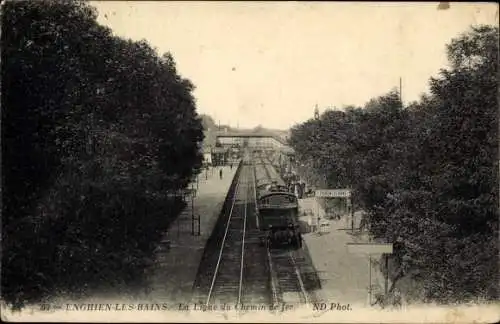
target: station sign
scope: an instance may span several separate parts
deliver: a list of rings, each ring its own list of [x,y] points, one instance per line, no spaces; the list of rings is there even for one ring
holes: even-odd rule
[[[196,192],[197,190],[193,188],[189,189],[182,189],[178,190],[175,192],[167,193],[166,197],[180,197],[193,196],[193,198],[196,197]]]
[[[347,243],[347,248],[349,253],[362,254],[393,254],[393,243]]]
[[[349,189],[319,189],[315,191],[315,197],[332,198],[347,198],[351,196],[351,190]]]

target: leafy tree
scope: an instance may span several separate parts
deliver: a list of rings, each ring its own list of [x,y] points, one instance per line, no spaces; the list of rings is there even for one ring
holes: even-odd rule
[[[4,161],[2,231],[3,241],[2,268],[2,298],[16,307],[51,296],[58,290],[78,295],[88,294],[105,283],[111,286],[141,285],[143,269],[151,262],[152,252],[164,231],[184,206],[184,201],[167,194],[183,189],[201,164],[200,146],[203,139],[202,124],[196,112],[192,84],[178,74],[173,57],[168,53],[160,57],[145,41],[135,42],[112,36],[110,30],[97,24],[95,10],[83,1],[22,1],[5,3],[2,24],[2,154]]]
[[[447,47],[451,70],[442,70],[440,78],[431,79],[431,90],[435,100],[435,113],[424,141],[425,153],[430,159],[427,165],[434,173],[430,181],[430,188],[435,194],[432,208],[437,211],[435,219],[454,228],[451,234],[440,238],[451,259],[446,263],[445,289],[445,295],[448,300],[468,298],[478,294],[487,297],[493,297],[497,294],[495,282],[498,274],[498,265],[494,260],[498,253],[494,237],[498,237],[498,193],[497,189],[498,173],[498,121],[497,117],[498,101],[498,28],[479,26],[453,40]],[[436,274],[432,273],[431,278],[437,281]]]
[[[395,250],[391,263],[396,265],[392,270],[393,289],[399,278],[410,276],[423,283],[427,300],[446,302],[462,301],[477,298],[495,298],[498,293],[495,283],[497,278],[498,194],[497,190],[498,154],[497,102],[498,98],[498,28],[478,26],[450,42],[447,48],[451,69],[441,71],[439,78],[431,78],[431,94],[403,108],[396,90],[371,100],[362,108],[348,107],[343,111],[327,111],[316,119],[293,127],[290,142],[297,153],[298,160],[306,165],[316,177],[316,184],[334,187],[352,185],[356,204],[367,212],[370,222],[370,230],[375,239],[394,242]],[[327,183],[317,181],[322,178],[328,179]]]

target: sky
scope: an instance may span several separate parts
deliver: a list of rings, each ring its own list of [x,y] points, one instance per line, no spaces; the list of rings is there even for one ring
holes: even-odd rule
[[[328,108],[355,105],[362,106],[370,99],[384,94],[398,86],[402,77],[402,96],[405,103],[415,100],[428,90],[428,79],[447,66],[445,45],[475,24],[498,24],[498,5],[494,3],[452,3],[448,10],[437,10],[438,3],[308,2],[225,2],[122,1],[90,1],[99,13],[98,22],[111,28],[115,35],[136,40],[144,39],[161,54],[169,51],[174,57],[179,73],[193,82],[196,87],[194,92],[198,113],[208,114],[221,123],[248,128],[260,125],[270,128],[285,129],[311,118],[317,103],[320,111]]]

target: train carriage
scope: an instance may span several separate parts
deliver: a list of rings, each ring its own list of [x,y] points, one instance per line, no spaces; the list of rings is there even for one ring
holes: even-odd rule
[[[257,186],[258,192],[257,204],[260,220],[260,226],[263,232],[262,243],[266,244],[270,247],[282,245],[292,246],[296,248],[301,247],[302,243],[301,236],[297,223],[298,211],[298,202],[296,196],[288,191],[285,186],[277,185],[276,180],[269,183],[263,181]]]
[[[263,181],[258,181],[256,184],[257,196],[259,197],[263,195],[269,194],[271,192],[288,192],[288,188],[286,186],[277,184],[277,181],[261,180]]]

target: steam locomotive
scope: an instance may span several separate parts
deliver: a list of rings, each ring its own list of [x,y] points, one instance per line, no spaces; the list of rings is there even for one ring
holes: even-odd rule
[[[297,248],[302,247],[302,237],[297,223],[298,213],[298,199],[287,187],[273,168],[268,164],[261,164],[259,173],[256,166],[256,194],[257,206],[260,222],[260,229],[262,233],[261,242],[271,248],[282,246]]]

